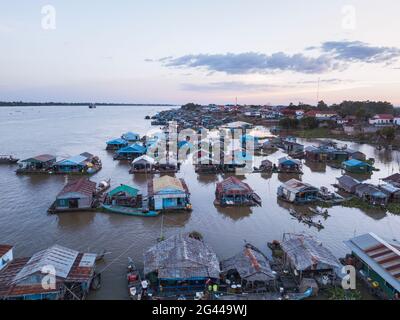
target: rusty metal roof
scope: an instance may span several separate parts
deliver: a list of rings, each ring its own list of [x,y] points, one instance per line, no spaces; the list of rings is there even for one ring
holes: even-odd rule
[[[92,196],[93,194],[96,190],[96,183],[86,178],[80,178],[82,179],[73,180],[67,183],[60,193],[59,193],[57,197],[61,197],[62,196],[69,193],[79,193],[88,196]]]
[[[218,183],[216,189],[217,193],[226,194],[250,194],[254,193],[254,192],[247,183],[245,183],[240,180],[236,177],[232,176]]]
[[[10,245],[8,245],[0,244],[0,258],[8,252],[14,247]]]

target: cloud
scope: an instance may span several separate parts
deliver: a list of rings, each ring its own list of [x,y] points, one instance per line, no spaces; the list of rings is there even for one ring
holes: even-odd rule
[[[322,55],[316,58],[306,56],[302,54],[298,54],[290,55],[280,52],[269,55],[253,52],[234,54],[235,53],[220,54],[209,54],[187,55],[175,58],[171,57],[162,58],[158,60],[168,67],[197,68],[201,68],[213,72],[224,72],[228,74],[241,74],[264,73],[278,71],[292,71],[306,73],[321,73],[335,68],[335,64],[328,56]]]
[[[323,43],[320,48],[324,53],[331,55],[333,59],[349,62],[381,63],[383,62],[387,63],[391,63],[400,57],[400,49],[395,47],[376,46],[372,46],[363,42],[359,41],[329,41]]]
[[[319,46],[308,47],[304,51],[316,50],[317,54],[313,56],[309,56],[302,53],[290,54],[282,52],[267,54],[256,52],[213,54],[191,54],[178,57],[165,57],[158,60],[162,64],[167,67],[178,68],[192,68],[206,70],[210,75],[214,72],[222,72],[228,74],[260,74],[289,71],[298,73],[311,74],[320,74],[335,70],[343,70],[349,67],[350,63],[384,63],[389,64],[400,58],[400,49],[393,47],[382,47],[374,46],[358,41],[329,41],[323,43]]]
[[[206,84],[200,84],[186,83],[181,85],[182,89],[188,91],[210,92],[211,91],[243,91],[249,92],[250,91],[270,91],[277,88],[283,87],[278,85],[272,84],[265,84],[247,83],[239,81],[232,81],[230,82],[214,82]]]

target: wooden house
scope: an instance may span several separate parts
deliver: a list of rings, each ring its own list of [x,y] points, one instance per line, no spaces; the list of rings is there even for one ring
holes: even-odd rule
[[[130,173],[152,173],[155,171],[157,163],[156,163],[155,159],[145,155],[142,156],[132,161]]]
[[[59,174],[93,174],[99,171],[103,167],[99,158],[89,153],[86,152],[79,155],[74,156],[67,159],[62,160],[58,162],[54,165],[54,173]]]
[[[49,211],[54,213],[55,212],[82,211],[86,210],[90,210],[93,206],[94,197],[96,190],[96,183],[85,178],[81,178],[81,179],[69,181],[64,187],[61,192],[57,196],[55,202]]]
[[[356,189],[356,188],[360,183],[361,182],[347,175],[343,175],[342,177],[337,178],[338,184],[337,183],[338,188],[352,194],[355,193]]]
[[[373,185],[362,183],[364,184],[359,184],[355,189],[355,193],[358,197],[372,205],[381,206],[386,206],[389,200],[389,196],[385,193],[383,192],[377,187]]]
[[[126,185],[121,185],[107,193],[104,203],[106,205],[110,205],[114,207],[120,207],[141,208],[142,206],[142,196],[139,190],[130,186]]]
[[[243,182],[237,178],[232,176],[216,184],[216,197],[215,204],[223,206],[252,206],[261,205],[261,200],[260,198],[249,185]]]
[[[302,164],[300,160],[289,158],[291,157],[283,157],[278,160],[278,172],[281,173],[302,173]]]
[[[184,180],[176,178],[169,176],[163,176],[163,177],[151,179],[148,185],[148,189],[149,205],[151,209],[158,211],[181,210],[191,210],[190,198],[190,194],[187,186]]]
[[[133,132],[127,132],[122,135],[121,138],[122,139],[128,142],[128,144],[132,144],[137,142],[141,140],[140,134]]]
[[[114,160],[133,160],[145,154],[147,150],[143,145],[139,144],[136,143],[123,148],[118,150],[115,154],[114,156]]]
[[[278,198],[285,201],[292,203],[298,204],[302,204],[314,202],[318,200],[319,189],[308,184],[295,179],[292,179],[287,182],[281,185],[278,189]]]
[[[52,169],[56,162],[56,156],[47,154],[42,154],[44,155],[39,155],[34,157],[23,160],[20,162],[20,166],[18,170],[17,169],[17,173],[29,173],[42,172],[44,173]]]
[[[342,164],[342,168],[346,171],[351,173],[360,174],[367,174],[372,172],[373,171],[373,167],[368,163],[354,159],[350,159],[352,160],[344,161]]]
[[[128,146],[129,144],[127,141],[121,138],[117,138],[119,139],[114,139],[107,142],[107,145],[106,150],[116,151]]]

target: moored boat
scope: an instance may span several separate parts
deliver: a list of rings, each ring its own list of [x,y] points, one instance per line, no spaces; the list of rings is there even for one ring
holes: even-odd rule
[[[11,155],[0,155],[0,164],[15,164],[20,160],[16,158],[15,158]]]
[[[151,217],[156,217],[160,214],[159,213],[155,211],[146,211],[141,208],[126,207],[120,206],[107,205],[103,204],[102,208],[109,212],[121,214],[130,216]]]
[[[131,258],[128,258],[129,261],[128,266],[127,278],[129,295],[130,299],[135,300],[141,300],[142,290],[141,282],[141,278],[140,274],[133,261]]]

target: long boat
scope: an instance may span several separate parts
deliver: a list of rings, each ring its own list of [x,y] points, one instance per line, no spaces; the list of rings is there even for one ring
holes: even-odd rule
[[[16,158],[15,158],[11,155],[0,155],[0,164],[15,164],[20,160]]]
[[[121,214],[130,216],[151,217],[156,217],[160,214],[159,213],[155,211],[145,211],[141,208],[130,208],[132,207],[115,206],[102,204],[102,208],[109,212]]]

